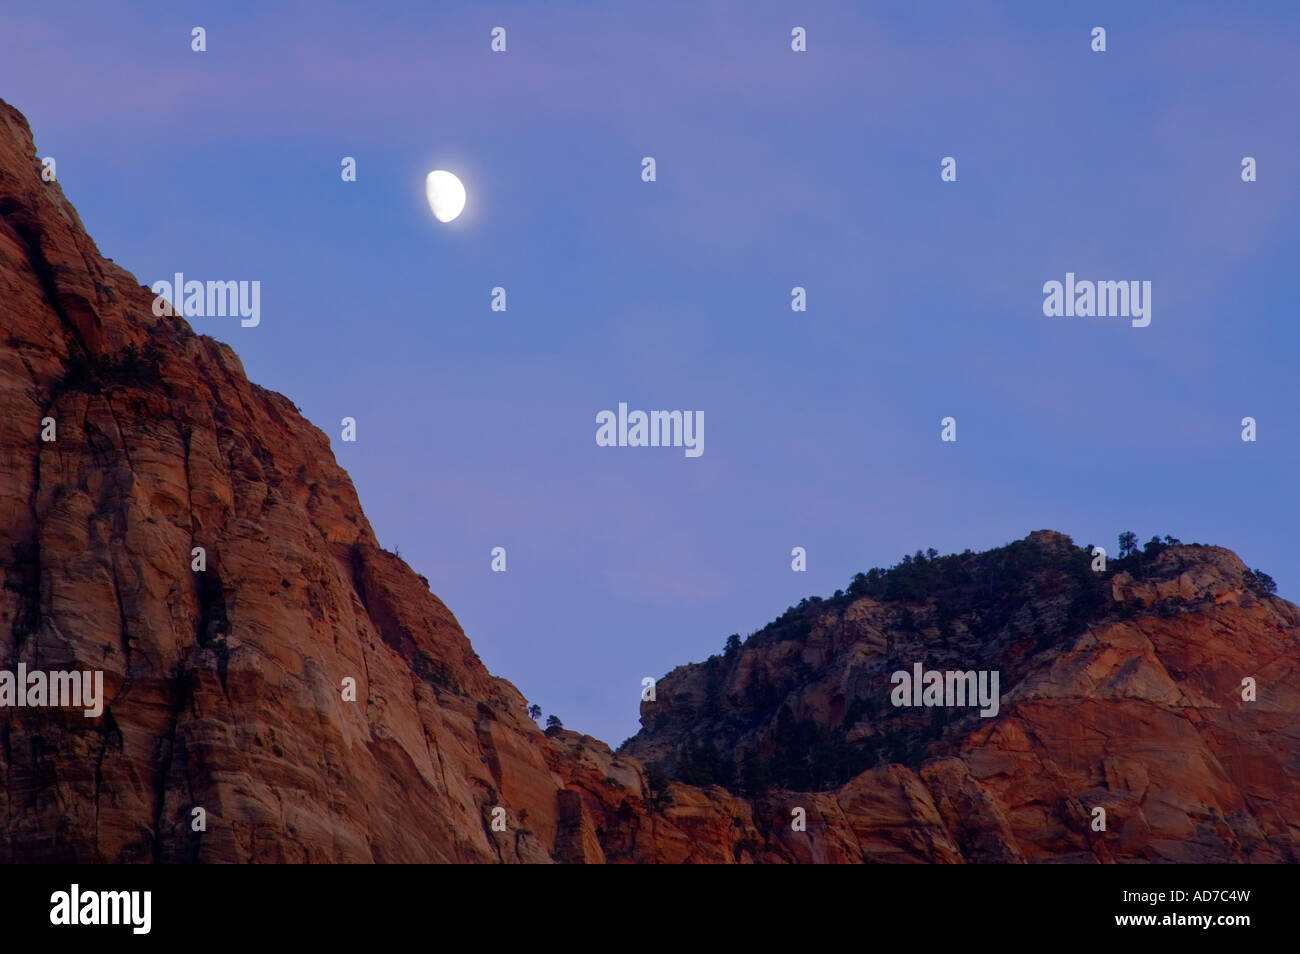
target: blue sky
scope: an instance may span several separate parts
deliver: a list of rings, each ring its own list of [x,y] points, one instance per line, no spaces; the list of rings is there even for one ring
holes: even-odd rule
[[[1300,18],[1290,4],[924,4],[541,4],[194,4],[166,2],[93,9],[61,2],[0,12],[0,94],[23,112],[101,251],[149,283],[172,276],[262,281],[262,325],[195,317],[195,329],[234,345],[252,380],[286,394],[331,437],[383,545],[399,551],[456,613],[486,664],[567,724],[616,744],[635,730],[641,678],[719,651],[728,633],[749,634],[807,594],[828,595],[859,572],[920,548],[987,549],[1045,527],[1112,548],[1120,530],[1225,545],[1277,578],[1281,596],[1300,597],[1294,474],[1300,471],[1295,266],[1300,148]],[[1152,323],[1043,317],[1041,285],[1070,271],[1085,279],[1152,281]],[[704,411],[706,453],[596,446],[595,414],[618,405]],[[436,167],[458,172],[470,192],[465,215],[441,226],[424,203],[423,176]],[[338,440],[343,416],[359,420],[358,443]],[[491,27],[507,28],[507,53],[489,52]],[[490,572],[491,547],[507,547],[508,572]],[[957,418],[958,442],[941,443],[939,420]],[[958,181],[940,182],[941,157],[957,158]],[[808,312],[790,311],[792,286],[807,288]],[[358,182],[341,182],[341,157],[357,158]],[[1241,157],[1257,158],[1258,182],[1241,182]],[[207,29],[207,53],[190,51],[191,27]],[[791,27],[807,29],[807,53],[790,51]],[[807,573],[789,569],[794,545],[808,549]],[[1240,421],[1257,418],[1259,442],[1242,443]],[[1107,28],[1108,52],[1091,52],[1092,27]],[[656,157],[658,182],[640,181],[644,155]],[[495,285],[507,288],[508,311],[489,310]]]

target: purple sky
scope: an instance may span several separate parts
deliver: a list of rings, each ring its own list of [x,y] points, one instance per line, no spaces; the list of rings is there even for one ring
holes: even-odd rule
[[[400,552],[456,613],[487,664],[568,725],[617,743],[635,730],[640,679],[719,651],[729,632],[747,635],[796,602],[918,548],[985,549],[1048,527],[1112,548],[1121,529],[1228,546],[1278,580],[1281,596],[1300,598],[1295,487],[1300,461],[1294,276],[1300,175],[1300,21],[1291,4],[928,4],[921,16],[908,4],[230,4],[158,3],[95,10],[59,2],[0,12],[0,95],[24,112],[101,250],[149,283],[172,276],[262,281],[262,325],[195,317],[192,325],[236,347],[253,381],[286,393],[332,438],[382,543]],[[1153,323],[1043,317],[1041,285],[1065,276],[1153,282]],[[595,414],[618,405],[705,412],[705,453],[595,446]],[[434,167],[458,172],[470,192],[464,216],[440,226],[423,200],[423,176]],[[338,440],[341,417],[359,419],[358,443]],[[957,157],[958,182],[939,181],[940,157]],[[508,573],[490,572],[491,547],[507,547]],[[808,573],[790,572],[790,549],[808,548]],[[808,53],[790,51],[791,26],[807,28]],[[1240,159],[1256,156],[1260,181],[1241,182]],[[808,312],[789,310],[792,286],[808,288]],[[958,442],[941,443],[939,419],[957,418]],[[494,285],[508,288],[508,312],[489,311]],[[491,54],[489,31],[507,28],[508,52]],[[1257,444],[1239,440],[1245,415],[1260,422]],[[1108,52],[1089,50],[1091,27],[1107,28]],[[358,159],[358,182],[340,181],[341,157]],[[191,27],[206,27],[208,52],[190,51]],[[643,155],[657,158],[658,182],[640,181]]]

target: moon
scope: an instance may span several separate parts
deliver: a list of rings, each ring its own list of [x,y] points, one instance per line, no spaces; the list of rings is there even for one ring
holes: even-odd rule
[[[458,217],[464,209],[466,201],[466,191],[458,177],[449,171],[436,170],[429,173],[426,180],[426,195],[432,212],[439,221],[445,223],[450,222]]]

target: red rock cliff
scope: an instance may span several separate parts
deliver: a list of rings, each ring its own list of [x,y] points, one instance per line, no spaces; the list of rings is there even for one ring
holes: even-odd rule
[[[347,474],[335,464],[328,440],[286,398],[249,383],[232,349],[192,332],[182,320],[152,316],[152,294],[125,271],[101,257],[57,184],[43,182],[27,123],[15,110],[0,102],[0,507],[0,652],[6,668],[103,669],[107,706],[99,719],[59,709],[0,708],[0,861],[551,861],[552,852],[581,855],[582,833],[561,795],[577,762],[559,756],[528,717],[517,689],[486,672],[450,611],[401,560],[378,547]],[[509,831],[492,832],[490,808],[498,804],[508,811]],[[191,831],[192,808],[207,811],[207,832]],[[206,549],[207,571],[191,570],[194,547]],[[357,702],[342,699],[343,678],[357,680]],[[40,440],[45,418],[55,421],[57,441]],[[634,792],[639,776],[631,767],[622,776]]]

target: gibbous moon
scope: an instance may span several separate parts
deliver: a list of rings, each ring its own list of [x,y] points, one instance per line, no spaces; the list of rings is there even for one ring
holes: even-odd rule
[[[466,202],[466,191],[458,177],[448,171],[436,170],[429,173],[426,180],[426,195],[433,214],[440,222],[447,223],[457,218],[463,210]]]

